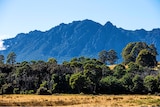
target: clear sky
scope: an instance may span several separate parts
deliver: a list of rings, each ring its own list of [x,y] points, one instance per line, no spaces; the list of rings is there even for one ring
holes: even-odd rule
[[[69,23],[73,21],[79,20],[90,19],[97,22],[101,23],[103,25],[108,21],[110,21],[115,25],[118,27],[121,27],[125,29],[132,30],[139,29],[143,28],[147,30],[151,30],[154,28],[160,28],[160,0],[0,0],[0,39],[14,37],[19,33],[27,33],[36,29],[38,30],[45,31],[61,23]]]

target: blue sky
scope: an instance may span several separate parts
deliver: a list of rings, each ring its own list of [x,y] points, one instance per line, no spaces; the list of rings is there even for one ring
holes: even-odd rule
[[[154,28],[160,28],[160,0],[98,0],[44,0],[0,0],[0,39],[2,39],[14,37],[19,33],[27,33],[36,29],[38,30],[45,31],[61,23],[69,23],[73,21],[79,20],[90,19],[97,22],[101,23],[103,25],[108,21],[110,21],[115,25],[118,27],[121,27],[125,29],[132,30],[139,29],[143,28],[147,30],[151,30]]]

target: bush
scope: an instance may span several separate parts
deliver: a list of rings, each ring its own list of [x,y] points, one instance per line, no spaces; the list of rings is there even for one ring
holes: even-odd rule
[[[0,95],[2,95],[2,88],[0,88]]]
[[[19,94],[25,94],[25,91],[23,90],[19,92],[21,93]]]
[[[35,93],[34,90],[24,90],[20,91],[20,94],[34,94]]]
[[[34,90],[28,90],[27,94],[34,94]]]
[[[14,88],[13,91],[14,94],[19,94],[20,93],[19,88]]]
[[[40,95],[51,95],[52,94],[50,90],[47,90],[47,88],[41,87],[37,90],[37,94]]]
[[[13,94],[13,91],[14,87],[13,89],[12,84],[4,84],[2,87],[2,94]]]
[[[156,78],[153,76],[149,75],[145,77],[144,80],[144,85],[147,90],[149,93],[153,93],[157,91],[158,91],[158,84],[157,86],[158,82],[157,78]]]
[[[113,76],[108,76],[106,77],[101,79],[100,82],[101,93],[106,94],[118,94],[123,93],[124,87],[123,89],[122,83],[119,81],[120,80]]]

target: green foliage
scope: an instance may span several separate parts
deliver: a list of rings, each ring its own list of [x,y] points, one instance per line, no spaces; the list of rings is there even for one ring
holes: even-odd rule
[[[87,80],[85,76],[81,73],[79,72],[80,73],[76,73],[72,75],[71,76],[69,83],[72,89],[75,89],[79,92],[77,93],[81,93],[83,88],[86,88],[87,86],[88,81]]]
[[[158,79],[153,76],[149,75],[145,77],[144,80],[144,85],[147,91],[151,93],[153,93],[157,91],[158,87],[157,83],[158,81],[156,80]]]
[[[126,71],[129,73],[134,73],[132,74],[138,73],[142,71],[142,69],[137,63],[131,62],[128,64],[128,67]]]
[[[22,90],[24,91],[20,91],[20,94],[35,94],[34,90]]]
[[[120,80],[123,86],[124,87],[125,87],[126,92],[131,92],[132,90],[133,85],[132,78],[131,74],[128,73],[124,75]]]
[[[111,63],[111,65],[115,63],[116,62],[118,58],[117,54],[115,50],[109,50],[108,52],[105,50],[101,50],[103,51],[99,52],[98,57],[99,55],[99,59],[102,63],[106,64],[105,63],[109,62],[110,65]]]
[[[13,91],[14,94],[20,94],[20,89],[18,88],[14,88]]]
[[[2,87],[2,86],[5,82],[5,74],[4,73],[0,73],[0,87]]]
[[[6,63],[0,63],[0,94],[32,94],[36,93],[42,95],[49,95],[53,93],[75,93],[98,94],[104,93],[109,94],[130,94],[134,93],[138,94],[142,94],[147,92],[150,93],[160,92],[160,74],[159,69],[155,69],[151,66],[156,65],[156,55],[158,55],[156,49],[153,45],[148,45],[142,42],[133,42],[135,43],[130,43],[123,49],[122,55],[124,58],[124,62],[128,65],[118,64],[112,69],[106,65],[106,63],[111,64],[115,63],[117,58],[116,53],[114,50],[107,51],[103,51],[99,53],[99,59],[93,58],[82,57],[76,58],[71,59],[71,61],[65,61],[61,64],[57,63],[56,59],[50,57],[47,62],[41,60],[28,62],[26,61],[14,64],[15,62],[11,56],[13,55],[8,55],[8,59],[11,59]]]
[[[94,93],[96,93],[97,88],[97,84],[98,85],[100,80],[102,77],[102,70],[101,66],[92,64],[86,64],[84,67],[84,73],[85,77],[89,77],[88,78],[91,83],[91,88],[92,86],[91,91]]]
[[[156,56],[155,56],[146,49],[142,49],[144,50],[141,50],[136,59],[136,63],[137,63],[142,66],[148,66],[148,67],[152,66],[156,66],[157,65]]]
[[[107,62],[108,60],[109,64],[112,64],[110,65],[115,64],[115,62],[116,62],[118,58],[117,54],[115,50],[109,50],[108,53]]]
[[[107,77],[105,76],[113,75],[113,71],[107,66],[106,65],[102,65],[101,67],[102,71],[102,77]]]
[[[128,44],[127,45],[123,50],[122,53],[123,60],[124,58],[124,63],[126,64],[133,61],[134,63],[134,57],[130,54],[132,50],[136,43],[134,42],[132,42]]]
[[[137,94],[141,94],[143,92],[144,88],[143,83],[143,79],[139,76],[141,75],[135,75],[133,79],[132,78],[133,85],[132,92],[133,92]]]
[[[40,87],[47,87],[47,81],[43,81],[41,85],[40,83]]]
[[[121,64],[119,64],[115,66],[113,70],[114,72],[114,74],[112,74],[118,78],[121,78],[126,72],[125,66]]]
[[[4,84],[2,87],[2,94],[13,94],[13,89],[14,89],[12,85],[13,84],[8,83],[10,84]]]
[[[57,63],[56,59],[52,58],[49,58],[48,61],[49,65],[50,64],[56,65]]]
[[[4,62],[4,58],[5,60],[4,55],[0,55],[0,64],[3,64]]]
[[[28,93],[26,94],[34,94],[34,90],[28,90]]]
[[[16,62],[16,54],[14,52],[10,52],[7,57],[7,61],[5,61],[9,64],[13,64],[12,65]]]
[[[123,49],[122,54],[123,60],[124,58],[124,63],[127,64],[131,62],[136,62],[143,66],[151,66],[155,66],[156,64],[156,56],[157,54],[158,56],[157,51],[154,45],[153,44],[149,46],[150,45],[148,45],[144,42],[134,42],[127,44],[127,46]],[[150,64],[148,64],[149,62],[150,61],[151,61]],[[143,65],[143,62],[145,62],[145,64]],[[146,62],[144,61],[148,61]],[[147,63],[148,65],[146,65]],[[150,58],[147,58],[148,57]]]
[[[99,52],[98,57],[99,55],[99,59],[102,63],[106,63],[107,59],[108,52],[106,50],[102,50],[104,51]]]
[[[115,94],[120,93],[122,93],[123,89],[123,88],[120,82],[116,77],[112,76],[108,76],[104,78],[103,77],[100,81],[100,85],[102,86],[100,86],[102,93],[106,93],[110,94],[115,93]]]
[[[46,89],[48,88],[41,87],[37,90],[36,94],[37,93],[39,95],[51,95],[53,93],[49,90]]]
[[[157,50],[154,44],[151,44],[149,47],[149,52],[152,53],[153,56],[159,55],[158,54]]]

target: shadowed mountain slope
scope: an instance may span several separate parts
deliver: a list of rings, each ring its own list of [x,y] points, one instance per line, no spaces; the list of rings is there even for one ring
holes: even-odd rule
[[[122,49],[130,42],[144,41],[145,42],[149,44],[150,44],[154,43],[157,48],[158,52],[160,52],[160,29],[154,29],[151,31],[147,31],[143,29],[137,30],[131,31],[133,30],[126,30],[122,28],[118,28],[115,26],[110,22],[108,22],[104,25],[102,25],[98,23],[91,20],[85,20],[81,21],[73,21],[72,23],[66,24],[63,23],[47,31],[43,32],[35,30],[25,34],[23,33],[18,34],[15,38],[7,39],[4,40],[4,45],[6,48],[6,50],[1,50],[0,53],[6,56],[12,51],[16,52],[17,57],[17,61],[22,61],[27,60],[25,61],[36,60],[46,60],[51,57],[57,58],[58,62],[60,62],[65,61],[63,60],[68,60],[74,57],[84,56],[89,57],[94,57],[96,58],[98,54],[101,50],[106,50],[113,49],[117,52],[120,59],[121,60],[122,60],[121,55]],[[160,60],[160,57],[158,57],[158,60]]]

